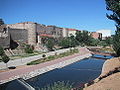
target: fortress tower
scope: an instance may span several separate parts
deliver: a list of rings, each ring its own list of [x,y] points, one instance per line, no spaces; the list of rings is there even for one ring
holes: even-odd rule
[[[7,26],[13,29],[21,29],[21,32],[22,34],[24,34],[24,33],[22,33],[22,28],[23,30],[27,30],[27,36],[26,34],[27,38],[27,43],[31,45],[34,45],[35,47],[36,43],[36,38],[37,40],[36,35],[36,30],[37,32],[36,28],[37,30],[36,26],[37,27],[36,23],[32,22],[25,22],[21,23],[11,24],[7,25]],[[23,35],[23,36],[22,38],[23,40],[25,35]],[[17,33],[19,31],[14,31],[16,30],[13,31]],[[16,37],[17,37],[17,36],[16,35]],[[19,33],[20,33],[20,32],[19,32]]]
[[[37,38],[36,33],[37,33],[36,30],[37,29],[36,26],[37,28],[36,23],[30,22],[26,23],[25,24],[25,29],[29,30],[28,31],[28,44],[33,45],[35,46],[36,44],[36,38],[37,40],[36,36]]]

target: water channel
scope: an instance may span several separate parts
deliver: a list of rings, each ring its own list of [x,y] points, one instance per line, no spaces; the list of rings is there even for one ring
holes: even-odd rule
[[[69,82],[74,84],[74,86],[77,86],[83,83],[86,83],[93,80],[99,76],[101,72],[103,64],[105,61],[106,60],[96,58],[94,57],[98,57],[102,58],[103,57],[105,59],[112,58],[112,56],[105,56],[107,57],[100,55],[93,55],[93,57],[87,58],[74,63],[65,67],[56,69],[48,72],[44,74],[37,76],[26,81],[29,84],[37,90],[37,88],[42,88],[48,85],[50,85],[54,83],[55,82],[62,81],[66,82],[70,81]],[[16,85],[12,85],[16,83],[17,82],[13,81],[12,82],[8,84],[4,90],[11,90],[10,87],[12,87],[13,88],[14,86],[14,90],[16,90],[15,87],[16,89]]]

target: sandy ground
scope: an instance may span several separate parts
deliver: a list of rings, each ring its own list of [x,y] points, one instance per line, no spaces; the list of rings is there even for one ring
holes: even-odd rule
[[[120,72],[113,74],[105,78],[104,78],[98,82],[86,88],[83,89],[86,90],[120,90]],[[113,71],[116,67],[120,67],[120,58],[112,58],[114,59],[110,59],[106,61],[105,62],[103,66],[101,75],[99,76],[103,76],[106,75],[109,71]]]

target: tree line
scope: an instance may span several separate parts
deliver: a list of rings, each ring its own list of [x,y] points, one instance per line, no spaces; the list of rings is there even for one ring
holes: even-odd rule
[[[104,40],[99,39],[95,39],[90,35],[88,31],[77,31],[75,36],[71,34],[69,37],[65,37],[61,39],[57,40],[56,40],[53,38],[47,38],[46,42],[43,43],[47,46],[48,49],[49,47],[49,50],[54,50],[55,45],[56,46],[60,46],[62,48],[66,48],[80,46],[104,46],[102,47],[111,46],[113,43],[113,38],[111,37],[106,37],[106,39]]]

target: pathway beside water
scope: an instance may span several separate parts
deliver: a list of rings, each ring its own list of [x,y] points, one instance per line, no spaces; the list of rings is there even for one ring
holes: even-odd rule
[[[39,89],[37,88],[42,88],[48,85],[50,85],[54,83],[55,82],[61,81],[68,82],[69,80],[69,83],[73,83],[74,86],[80,86],[82,84],[93,80],[100,75],[102,67],[103,64],[105,60],[97,59],[96,59],[92,57],[88,57],[90,58],[86,58],[81,60],[74,63],[69,65],[62,68],[58,68],[51,71],[45,73],[41,75],[39,75],[30,79],[26,80],[26,82],[37,90]],[[26,88],[27,87],[24,86],[17,83],[19,82],[16,80],[10,82],[6,84],[4,84],[6,85],[2,87],[6,88],[1,90],[22,90]],[[98,55],[94,55],[97,57],[103,57],[105,56]],[[111,58],[111,57],[112,56],[108,57]],[[24,88],[22,87],[25,87],[25,88]]]
[[[53,70],[44,74],[37,76],[26,81],[28,83],[33,87],[35,88],[39,87],[40,88],[46,87],[45,86],[53,84],[55,82],[61,81],[73,83],[75,87],[76,86],[79,86],[81,84],[86,83],[93,80],[98,77],[101,73],[102,67],[105,60],[100,60],[96,59],[89,57],[91,58],[87,58],[74,63],[65,67]]]
[[[1,72],[0,75],[0,84],[13,80],[19,78],[28,79],[44,73],[52,70],[58,68],[60,68],[75,62],[87,57],[91,56],[90,52],[85,48],[80,48],[80,53],[79,53],[69,56],[61,58],[51,61],[43,63],[36,65],[26,67],[20,68],[6,72]]]

